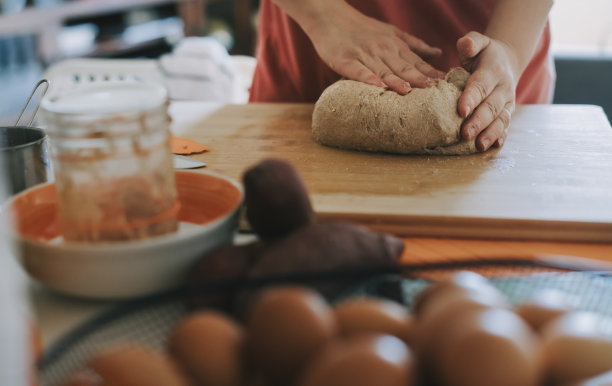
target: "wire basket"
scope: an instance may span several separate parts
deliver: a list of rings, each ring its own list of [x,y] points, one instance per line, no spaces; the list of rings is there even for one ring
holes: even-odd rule
[[[179,320],[192,310],[187,301],[191,296],[215,293],[231,288],[250,291],[277,284],[317,285],[349,280],[353,284],[326,297],[332,303],[353,296],[369,295],[392,299],[411,308],[417,295],[433,282],[441,280],[458,271],[469,270],[487,277],[495,287],[505,294],[511,304],[519,304],[536,291],[543,289],[556,289],[572,295],[574,309],[597,312],[607,320],[606,328],[612,333],[612,274],[607,271],[593,271],[583,266],[527,259],[509,258],[505,259],[469,260],[435,264],[405,265],[304,273],[248,280],[211,283],[197,287],[184,287],[123,303],[78,327],[62,338],[46,352],[39,365],[39,375],[42,386],[61,386],[95,354],[100,350],[118,343],[127,344],[142,344],[160,350],[165,348],[170,331]]]

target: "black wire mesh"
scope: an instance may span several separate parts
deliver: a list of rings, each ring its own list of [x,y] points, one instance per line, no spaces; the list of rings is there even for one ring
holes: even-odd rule
[[[609,272],[588,271],[585,267],[565,265],[529,259],[506,259],[468,260],[434,264],[389,266],[318,272],[312,272],[247,280],[226,281],[198,286],[182,287],[171,291],[126,302],[83,324],[61,339],[46,352],[39,365],[39,375],[42,386],[60,386],[100,350],[118,343],[144,345],[160,350],[164,349],[169,333],[177,322],[191,310],[188,300],[197,295],[212,294],[229,289],[245,291],[254,291],[263,287],[279,284],[301,284],[315,287],[340,280],[351,284],[327,296],[331,303],[353,296],[368,295],[390,298],[412,308],[415,297],[433,281],[441,280],[453,273],[463,270],[476,272],[486,277],[507,296],[510,304],[519,304],[535,292],[542,289],[556,289],[568,294],[575,309],[598,312],[608,319],[607,330],[612,333],[612,278]]]

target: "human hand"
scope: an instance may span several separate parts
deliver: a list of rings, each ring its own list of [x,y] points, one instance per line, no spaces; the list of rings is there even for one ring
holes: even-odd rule
[[[444,73],[434,68],[423,60],[442,54],[441,50],[431,46],[421,40],[390,25],[364,15],[353,9],[343,9],[343,17],[330,17],[331,13],[321,13],[313,27],[306,30],[320,56],[334,71],[350,79],[381,87],[388,87],[402,95],[408,93],[412,87],[423,88],[436,84],[435,78],[442,78]]]
[[[466,118],[462,126],[462,135],[464,139],[469,140],[477,138],[476,143],[478,149],[483,152],[493,145],[500,147],[505,141],[510,120],[515,107],[515,91],[519,76],[517,61],[511,48],[504,43],[476,32],[470,32],[456,42],[462,67],[472,73],[467,81],[466,86],[458,102],[458,111],[461,117]]]

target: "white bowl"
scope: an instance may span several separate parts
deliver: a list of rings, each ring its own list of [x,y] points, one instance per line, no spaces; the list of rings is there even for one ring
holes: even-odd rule
[[[171,234],[142,240],[104,243],[69,243],[62,240],[58,223],[54,183],[38,185],[13,197],[6,207],[14,218],[13,238],[16,243],[19,260],[24,269],[35,279],[51,289],[67,294],[85,297],[107,299],[127,298],[145,295],[164,290],[180,284],[191,267],[201,258],[218,247],[232,242],[238,225],[239,209],[243,199],[243,191],[239,184],[225,177],[208,173],[176,171],[177,190],[181,208],[179,214],[179,230]]]

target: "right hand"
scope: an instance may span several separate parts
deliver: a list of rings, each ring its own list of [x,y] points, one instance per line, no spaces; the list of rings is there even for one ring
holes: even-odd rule
[[[348,78],[380,87],[388,87],[402,95],[408,93],[412,87],[423,88],[435,85],[435,78],[442,78],[445,74],[430,65],[424,60],[441,54],[441,49],[429,45],[423,41],[391,25],[366,16],[349,7],[341,13],[341,17],[330,17],[330,13],[319,16],[313,28],[309,28],[307,32],[322,60],[339,74]]]

